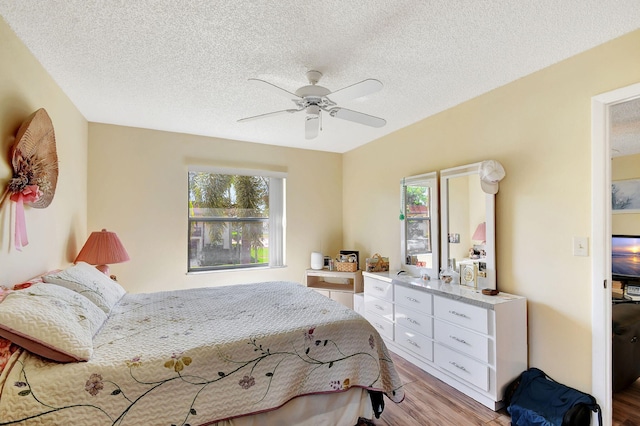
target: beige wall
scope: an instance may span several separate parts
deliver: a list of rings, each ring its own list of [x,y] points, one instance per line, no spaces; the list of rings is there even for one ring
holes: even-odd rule
[[[612,180],[640,179],[640,154],[612,158],[611,168],[612,176]],[[640,213],[617,213],[612,215],[612,234],[640,235]]]
[[[334,256],[342,247],[342,155],[336,154],[148,130],[92,123],[89,127],[89,230],[108,229],[117,232],[132,260],[126,263],[111,265],[111,270],[128,291],[139,292],[274,280],[291,280],[302,282],[305,268],[309,268],[311,251],[318,251]],[[286,268],[211,273],[187,275],[187,169],[189,165],[235,167],[288,172],[286,195],[287,235]]]
[[[0,187],[3,192],[13,173],[9,161],[9,155],[17,131],[22,121],[39,108],[45,108],[53,122],[56,138],[59,161],[59,178],[54,199],[46,209],[25,208],[29,244],[19,252],[13,246],[13,219],[14,203],[6,201],[0,209],[0,285],[10,285],[72,262],[86,238],[87,202],[87,122],[77,109],[0,17],[0,98]]]
[[[496,198],[497,219],[497,264],[499,289],[528,297],[529,329],[529,365],[542,368],[554,378],[590,391],[591,377],[591,258],[572,256],[572,236],[591,236],[591,96],[640,82],[640,30],[630,34],[521,79],[347,153],[344,157],[344,244],[366,253],[379,252],[390,257],[391,267],[400,265],[399,228],[397,223],[398,181],[402,177],[495,158],[505,166],[506,174]],[[360,191],[364,186],[378,188],[375,194]]]

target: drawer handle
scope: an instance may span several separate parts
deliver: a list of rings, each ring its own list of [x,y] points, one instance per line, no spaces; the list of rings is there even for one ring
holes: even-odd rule
[[[470,319],[470,317],[469,317],[463,313],[460,313],[456,311],[450,310],[449,313],[453,315],[468,319]]]
[[[407,339],[407,342],[417,348],[420,349],[420,345],[417,343],[409,339]]]
[[[383,290],[385,289],[379,286],[375,286],[374,288],[379,291],[381,292],[385,291]]]
[[[410,301],[411,302],[416,303],[420,303],[420,301],[414,298],[407,296],[406,295],[406,299]]]
[[[449,361],[450,364],[462,371],[467,372],[469,371],[464,367],[465,366],[460,365],[453,361]]]
[[[418,325],[419,327],[420,323],[419,322],[411,318],[407,317],[406,320],[411,323],[415,325]]]
[[[463,339],[459,338],[455,336],[450,335],[449,338],[454,340],[460,343],[467,345],[469,345],[470,344]]]
[[[377,305],[373,305],[377,308],[376,309],[383,311],[384,311],[384,307],[381,306],[376,304]]]

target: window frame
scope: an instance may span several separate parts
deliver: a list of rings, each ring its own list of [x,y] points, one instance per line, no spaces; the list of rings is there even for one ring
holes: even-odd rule
[[[285,267],[286,239],[286,185],[287,173],[267,170],[198,166],[189,166],[187,172],[187,274],[194,274],[214,272],[226,272],[238,270],[273,268]],[[251,176],[265,178],[269,178],[269,218],[213,217],[200,218],[191,217],[189,204],[190,200],[190,188],[188,176],[190,172],[228,175]],[[201,267],[195,268],[191,267],[191,226],[193,222],[268,222],[269,248],[269,259],[268,264],[244,264]]]

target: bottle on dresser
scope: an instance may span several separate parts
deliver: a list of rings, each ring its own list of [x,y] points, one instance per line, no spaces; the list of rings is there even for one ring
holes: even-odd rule
[[[444,283],[459,284],[460,282],[460,276],[456,269],[456,264],[455,259],[448,259],[448,263],[447,268],[441,270],[440,274],[440,278]]]

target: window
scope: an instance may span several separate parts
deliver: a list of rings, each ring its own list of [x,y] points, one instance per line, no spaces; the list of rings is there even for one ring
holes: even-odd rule
[[[259,267],[276,267],[284,265],[284,233],[285,189],[286,175],[281,173],[225,169],[202,169],[190,168],[188,174],[189,205],[188,210],[189,233],[188,258],[188,272]]]

